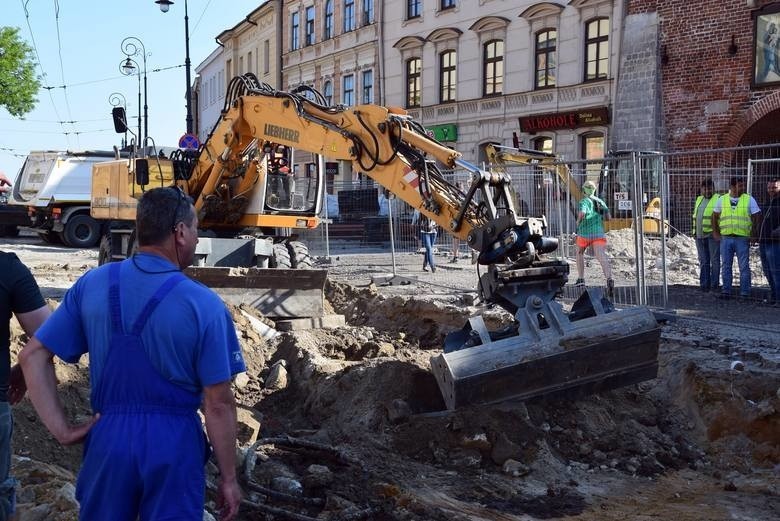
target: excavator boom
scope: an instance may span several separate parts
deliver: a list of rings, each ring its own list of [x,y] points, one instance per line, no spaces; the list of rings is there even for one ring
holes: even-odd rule
[[[632,330],[632,334],[649,333],[648,348],[640,350],[645,359],[627,364],[644,370],[631,377],[611,378],[627,367],[625,357],[607,366],[609,375],[589,369],[597,366],[602,316],[614,311],[610,303],[585,306],[573,314],[565,312],[555,300],[567,279],[568,263],[545,258],[557,248],[557,240],[546,236],[546,218],[520,216],[510,178],[505,172],[482,170],[462,159],[460,154],[429,137],[422,126],[401,109],[369,105],[351,107],[327,105],[320,94],[306,87],[294,92],[276,91],[250,74],[232,79],[221,117],[197,154],[180,154],[168,160],[136,161],[134,178],[96,172],[93,181],[93,215],[102,211],[117,219],[132,217],[136,187],[176,184],[194,199],[201,227],[214,232],[315,227],[319,222],[322,171],[307,192],[318,196],[295,201],[290,186],[276,194],[270,187],[287,167],[286,150],[302,150],[334,160],[351,161],[352,170],[367,176],[479,252],[479,264],[488,267],[478,282],[483,299],[512,313],[516,321],[507,331],[490,332],[474,318],[467,329],[449,336],[443,354],[432,360],[432,367],[449,407],[538,394],[578,386],[585,382],[596,389],[602,380],[633,381],[652,372],[653,334],[657,351],[657,328],[648,328],[648,320],[618,313],[609,317],[610,331]],[[252,295],[263,288],[263,268],[312,267],[294,259],[303,245],[279,236],[250,240],[240,248],[254,271],[241,272],[240,278],[253,283],[227,282],[233,292],[256,303],[269,301]],[[556,365],[583,358],[582,347],[588,346],[589,370],[567,370],[566,376],[540,386],[538,377],[524,379],[523,370],[542,352],[551,375]],[[228,268],[236,265],[237,251],[229,251],[216,239],[201,240],[212,259],[201,266]],[[274,280],[271,302],[284,298],[285,279],[307,278],[323,284],[324,278],[292,272]],[[464,191],[447,181],[442,169],[465,169],[471,177]],[[200,276],[212,286],[223,286],[213,270],[205,270]],[[497,386],[492,383],[491,372],[513,375]],[[621,335],[610,335],[610,354],[620,345]],[[292,284],[295,290],[286,294],[305,293],[306,285]],[[278,202],[286,192],[286,207]],[[490,361],[500,352],[501,360]],[[255,260],[268,257],[272,262]]]

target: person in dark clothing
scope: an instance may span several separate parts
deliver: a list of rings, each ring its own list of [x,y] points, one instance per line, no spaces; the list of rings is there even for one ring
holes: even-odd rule
[[[763,213],[763,219],[759,231],[759,248],[762,267],[770,288],[769,303],[780,304],[780,177],[776,177],[768,182],[767,189],[769,201]]]
[[[27,335],[31,337],[50,314],[50,310],[43,298],[36,282],[29,270],[14,253],[0,252],[0,520],[8,519],[14,514],[16,481],[10,476],[11,458],[11,436],[13,429],[13,419],[10,406],[19,402],[27,390],[21,369],[18,364],[11,366],[10,355],[10,321],[13,314]],[[0,192],[6,191],[11,184],[4,174],[0,173]]]

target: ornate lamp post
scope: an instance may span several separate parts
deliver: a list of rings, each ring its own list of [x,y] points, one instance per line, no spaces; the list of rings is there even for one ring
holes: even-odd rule
[[[189,37],[187,0],[184,0],[184,6],[185,14],[184,18],[185,24],[185,61],[186,83],[186,125],[187,133],[193,133],[193,120],[191,104],[191,66],[189,50]],[[165,13],[169,11],[170,7],[174,2],[170,0],[155,0],[155,3],[159,5],[161,11]]]
[[[118,92],[115,92],[109,95],[108,101],[112,107],[123,107],[126,115],[127,109],[126,99],[124,95]],[[127,144],[127,126],[125,125],[124,139],[123,144],[123,149]]]
[[[121,44],[121,50],[127,57],[120,66],[120,71],[125,75],[133,75],[137,72],[139,80],[139,142],[141,147],[145,147],[145,139],[148,138],[148,118],[146,57],[149,55],[145,50],[144,44],[136,37],[126,37]],[[137,62],[130,57],[139,55],[142,57],[143,65],[143,81],[144,103],[144,139],[141,138],[140,127],[140,91],[141,71]]]

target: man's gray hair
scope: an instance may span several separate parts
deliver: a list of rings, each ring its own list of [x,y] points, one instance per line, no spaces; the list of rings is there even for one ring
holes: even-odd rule
[[[191,225],[195,216],[192,206],[194,200],[177,187],[161,187],[146,191],[139,200],[136,215],[136,230],[138,245],[143,246],[160,244],[164,241],[175,231],[176,225],[180,222]]]

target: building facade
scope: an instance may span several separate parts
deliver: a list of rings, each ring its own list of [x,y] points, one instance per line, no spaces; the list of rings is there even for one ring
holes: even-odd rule
[[[326,103],[333,105],[355,106],[361,104],[383,104],[383,96],[379,81],[381,77],[381,18],[383,2],[379,0],[300,0],[283,2],[280,18],[282,30],[281,59],[282,90],[292,90],[302,85],[314,88],[324,96]],[[349,162],[329,162],[326,166],[329,182],[357,180],[357,172],[352,172]],[[311,154],[299,153],[295,160],[296,168],[314,168],[314,159]]]
[[[439,139],[463,153],[465,159],[481,163],[485,161],[484,146],[488,143],[519,146],[553,152],[568,158],[590,158],[602,156],[608,143],[612,105],[615,94],[623,15],[622,2],[606,0],[575,0],[563,3],[503,0],[410,0],[402,2],[387,2],[385,6],[385,25],[394,31],[385,30],[385,83],[388,104],[403,106]]]
[[[657,25],[657,66],[647,66],[642,74],[660,79],[662,112],[658,122],[665,151],[679,151],[780,142],[780,33],[780,2],[755,0],[721,0],[717,2],[705,0],[628,0],[627,24]]]
[[[281,39],[278,15],[278,1],[266,1],[250,13],[240,22],[233,27],[222,32],[216,38],[218,46],[203,62],[196,67],[196,93],[198,110],[196,131],[201,142],[206,139],[217,121],[224,104],[227,87],[233,77],[247,73],[252,73],[261,81],[278,89],[280,85],[279,46]]]

